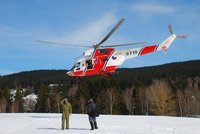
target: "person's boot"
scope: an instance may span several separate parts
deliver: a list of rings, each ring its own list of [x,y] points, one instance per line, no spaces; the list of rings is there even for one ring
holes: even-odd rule
[[[95,129],[98,129],[97,124],[97,122],[94,122],[94,125]]]
[[[90,122],[91,128],[90,130],[94,130],[94,125],[92,121]]]

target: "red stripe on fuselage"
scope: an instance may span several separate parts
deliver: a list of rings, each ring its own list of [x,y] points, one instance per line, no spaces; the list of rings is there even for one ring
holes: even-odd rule
[[[79,71],[75,71],[73,72],[73,76],[83,76],[83,72],[85,71],[81,70]]]
[[[117,68],[117,66],[108,66],[105,68],[105,72],[111,73],[115,72],[115,71]]]
[[[152,46],[147,46],[142,49],[140,55],[148,54],[149,53],[154,52],[157,46],[158,45],[154,45]]]

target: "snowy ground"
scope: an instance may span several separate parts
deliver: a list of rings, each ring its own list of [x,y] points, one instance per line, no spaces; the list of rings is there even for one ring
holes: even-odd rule
[[[200,118],[187,118],[173,117],[151,116],[130,116],[108,115],[101,115],[98,119],[98,123],[99,129],[93,131],[89,130],[90,128],[87,115],[83,114],[72,114],[70,121],[70,130],[61,130],[61,114],[51,114],[47,113],[43,114],[39,113],[0,113],[0,134],[67,134],[65,133],[74,134],[91,134],[89,133],[96,134],[200,134]]]

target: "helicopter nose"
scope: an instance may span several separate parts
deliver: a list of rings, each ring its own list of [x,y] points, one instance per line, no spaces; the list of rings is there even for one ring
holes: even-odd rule
[[[69,72],[68,70],[67,75],[72,76],[73,76],[73,74],[70,70]]]

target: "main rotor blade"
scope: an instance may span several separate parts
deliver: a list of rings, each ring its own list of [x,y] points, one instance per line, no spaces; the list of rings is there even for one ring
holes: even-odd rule
[[[100,46],[103,47],[114,47],[125,46],[134,45],[138,45],[148,43],[146,42],[137,42],[133,43],[121,44],[112,45]]]
[[[84,56],[82,55],[74,58],[76,60]]]
[[[44,41],[36,40],[36,42],[48,44],[58,45],[67,46],[78,47],[82,47],[93,48],[93,46],[88,46],[90,45],[86,46],[88,45],[76,45],[64,43],[56,42]]]
[[[125,19],[122,18],[110,32],[106,35],[100,43],[95,46],[98,47],[110,37],[119,26],[123,23]]]

